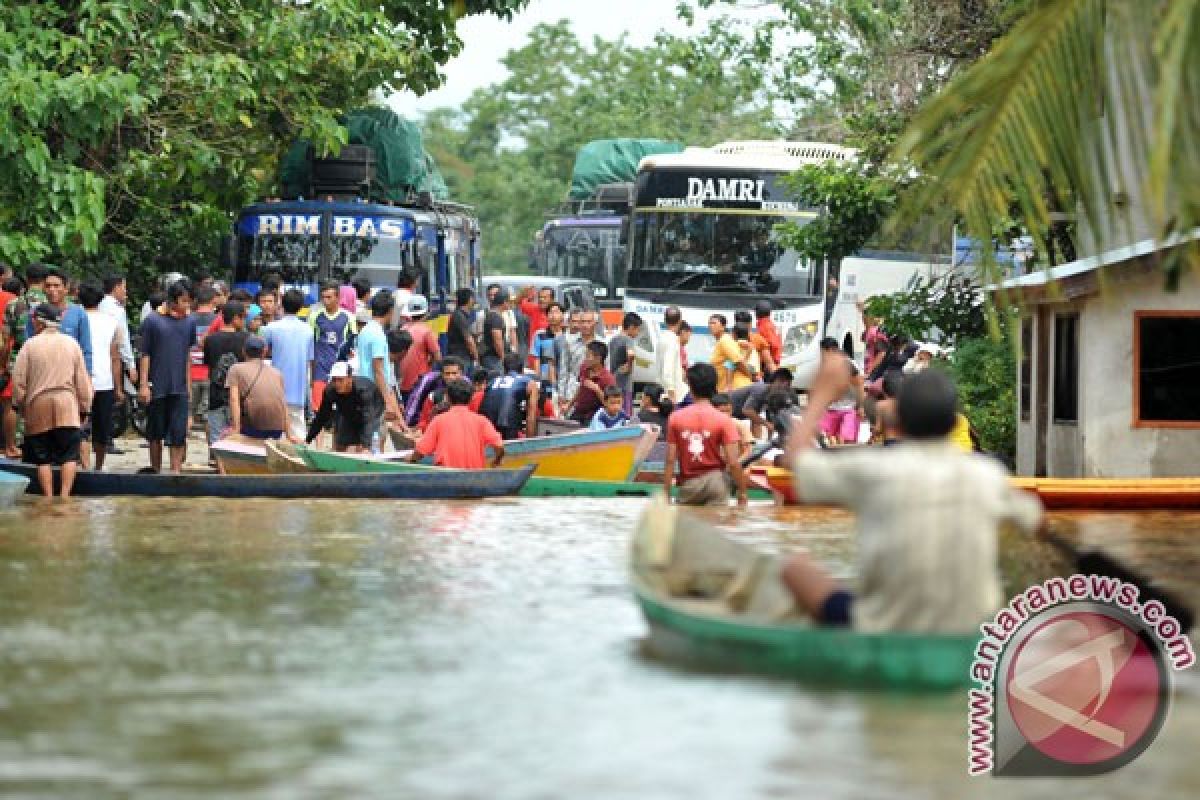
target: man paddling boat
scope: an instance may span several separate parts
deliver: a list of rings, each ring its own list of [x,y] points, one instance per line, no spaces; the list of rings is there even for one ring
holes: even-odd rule
[[[895,411],[905,440],[893,448],[835,452],[815,450],[814,442],[823,413],[852,383],[845,359],[834,353],[824,354],[805,415],[788,438],[787,453],[801,502],[838,504],[857,512],[859,545],[856,581],[852,589],[839,585],[805,553],[791,558],[782,577],[802,608],[817,621],[829,625],[850,625],[862,631],[969,632],[1002,603],[997,563],[997,530],[1001,523],[1010,522],[1032,534],[1043,522],[1040,502],[1012,487],[1004,467],[986,456],[963,453],[946,439],[956,422],[956,389],[945,374],[933,370],[909,377],[900,388]]]

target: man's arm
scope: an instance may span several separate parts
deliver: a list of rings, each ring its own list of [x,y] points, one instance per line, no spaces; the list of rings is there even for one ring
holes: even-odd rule
[[[240,421],[241,415],[241,400],[238,388],[234,385],[227,383],[229,391],[228,400],[230,415],[231,428],[233,432],[240,433],[241,427]]]
[[[90,322],[87,315],[80,307],[79,309],[80,324],[79,322],[79,341],[85,365],[90,375],[93,365],[93,358],[92,343],[90,329]]]
[[[430,343],[430,366],[440,361],[442,357],[437,335],[430,330],[429,333],[428,339]]]
[[[124,401],[124,394],[122,376],[121,370],[122,366],[122,360],[118,340],[120,334],[118,328],[118,335],[114,336],[110,344],[110,352],[111,366],[114,385],[115,397],[119,403]]]
[[[493,327],[491,330],[491,336],[493,352],[501,354],[506,352],[503,327],[499,328]]]
[[[737,494],[737,501],[739,506],[746,506],[748,501],[746,473],[741,464],[739,442],[725,442],[723,446],[724,454],[729,471],[733,478]]]
[[[392,414],[394,419],[400,416],[395,396],[387,382],[385,362],[385,357],[377,356],[372,359],[372,370],[374,379],[383,396],[385,405],[385,414]]]
[[[677,456],[677,448],[675,444],[669,441],[667,445],[666,455],[664,459],[663,486],[666,496],[669,500],[672,492],[674,480],[675,467]]]
[[[528,385],[527,394],[526,435],[531,438],[537,436],[537,424],[540,408],[540,384],[536,381],[531,380]]]
[[[327,387],[321,398],[320,406],[313,418],[310,422],[306,436],[306,444],[311,444],[316,438],[320,431],[326,427],[332,419],[333,413],[332,391]]]
[[[138,398],[143,405],[148,405],[151,399],[149,383],[149,369],[151,360],[149,354],[143,353],[140,358],[139,363]]]

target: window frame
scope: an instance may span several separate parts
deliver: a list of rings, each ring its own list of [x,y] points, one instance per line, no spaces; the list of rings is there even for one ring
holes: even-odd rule
[[[1200,429],[1200,420],[1193,421],[1181,420],[1144,420],[1141,416],[1141,383],[1140,379],[1141,367],[1141,323],[1143,319],[1158,319],[1167,318],[1190,319],[1200,318],[1200,310],[1188,310],[1138,310],[1133,313],[1132,383],[1133,387],[1132,420],[1132,428],[1155,429]]]
[[[1032,316],[1026,315],[1020,319],[1020,350],[1018,364],[1018,401],[1019,421],[1028,422],[1032,419],[1033,393],[1033,363],[1034,321]]]

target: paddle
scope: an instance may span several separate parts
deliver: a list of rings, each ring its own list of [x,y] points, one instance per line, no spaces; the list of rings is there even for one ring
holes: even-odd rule
[[[1194,621],[1194,611],[1169,592],[1150,585],[1149,579],[1100,550],[1082,550],[1071,542],[1056,533],[1043,529],[1038,535],[1070,558],[1074,563],[1076,571],[1080,574],[1112,577],[1137,587],[1140,594],[1140,603],[1144,606],[1147,601],[1156,600],[1163,606],[1167,614],[1178,620],[1183,632],[1190,631]]]
[[[754,447],[748,455],[741,460],[741,466],[744,470],[752,463],[759,459],[772,449],[783,447],[778,438],[776,438]]]

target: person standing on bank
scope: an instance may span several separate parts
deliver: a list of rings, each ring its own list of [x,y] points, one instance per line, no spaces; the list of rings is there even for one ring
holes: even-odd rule
[[[31,316],[35,332],[18,353],[13,370],[13,405],[25,419],[25,434],[23,460],[36,466],[39,485],[44,496],[53,497],[53,466],[60,466],[62,498],[70,496],[76,475],[81,436],[81,420],[91,409],[93,390],[81,349],[75,340],[61,333],[58,327],[62,311],[47,302],[35,307]]]
[[[401,421],[403,415],[392,387],[395,385],[395,375],[389,352],[388,337],[384,330],[393,315],[394,301],[390,292],[380,291],[371,298],[370,305],[372,319],[361,328],[356,341],[357,367],[354,374],[373,381],[383,396],[385,405],[384,419],[390,421]]]
[[[94,453],[94,471],[102,471],[109,443],[113,434],[113,414],[115,403],[124,403],[124,392],[121,383],[121,343],[124,333],[117,320],[98,309],[104,295],[99,285],[86,281],[79,287],[78,300],[88,316],[93,345],[95,349],[91,374],[93,389],[91,424],[91,442]]]
[[[679,332],[682,321],[682,313],[678,307],[670,306],[664,313],[664,330],[659,332],[656,354],[656,372],[668,399],[672,403],[679,403],[686,394],[684,371]]]
[[[304,306],[304,293],[297,289],[290,289],[284,293],[282,301],[284,317],[267,325],[262,331],[262,337],[267,343],[269,356],[274,367],[283,375],[289,418],[289,433],[296,438],[307,429],[305,410],[310,388],[311,367],[314,355],[314,339],[311,326],[296,316]]]
[[[717,384],[717,370],[711,364],[699,363],[688,368],[687,381],[693,402],[686,407],[672,412],[667,421],[667,452],[664,462],[664,488],[669,498],[675,482],[676,466],[679,473],[679,503],[687,505],[727,505],[730,489],[727,472],[731,475],[737,490],[738,505],[744,506],[747,502],[747,478],[739,460],[740,434],[732,417],[718,411],[712,404]]]
[[[61,316],[58,330],[76,340],[82,350],[85,362],[90,371],[92,364],[92,345],[88,317],[80,307],[69,302],[67,295],[67,279],[65,274],[55,266],[46,269],[45,279],[43,285],[46,301],[58,309]],[[26,336],[34,335],[32,319],[27,322]]]
[[[402,321],[402,329],[409,333],[411,342],[401,362],[397,378],[402,401],[406,402],[409,394],[424,375],[432,370],[434,365],[440,361],[442,356],[436,335],[425,319],[429,309],[428,301],[423,295],[413,294],[408,297],[401,315]]]
[[[349,339],[357,331],[354,315],[340,305],[338,284],[332,282],[322,285],[320,296],[321,307],[309,317],[314,339],[314,349],[312,383],[312,408],[317,408],[321,404],[331,367],[339,360],[338,356]]]
[[[621,331],[608,343],[609,351],[609,368],[615,378],[617,387],[622,391],[622,408],[627,419],[633,414],[633,374],[636,357],[635,348],[637,339],[642,329],[643,321],[639,314],[629,312],[624,315],[621,326]]]
[[[570,417],[586,427],[590,424],[595,414],[603,405],[604,394],[607,389],[616,385],[615,378],[605,366],[608,353],[607,345],[601,341],[593,340],[587,344],[584,360],[578,375],[578,390],[575,396]]]
[[[229,395],[226,385],[229,370],[244,358],[244,346],[249,334],[245,332],[245,306],[239,300],[229,300],[222,310],[222,327],[215,332],[207,334],[203,347],[203,357],[210,374],[210,388],[206,427],[211,463],[211,445],[224,436],[231,426],[229,407]]]
[[[447,329],[447,355],[457,358],[469,369],[479,363],[479,351],[473,332],[475,298],[472,289],[464,287],[457,289],[455,297],[456,306],[450,318]]]
[[[505,314],[510,296],[500,287],[492,297],[491,306],[484,319],[480,356],[481,365],[490,372],[501,373],[503,369],[503,361],[505,354],[511,350],[507,345]]]
[[[185,457],[189,418],[190,382],[190,351],[196,340],[195,326],[190,319],[191,289],[185,279],[171,283],[166,292],[165,314],[151,313],[143,320],[140,328],[141,352],[139,371],[139,402],[148,407],[147,422],[147,436],[149,447],[150,470],[156,474],[162,470],[162,449],[164,440],[170,452],[170,471],[180,474]]]

